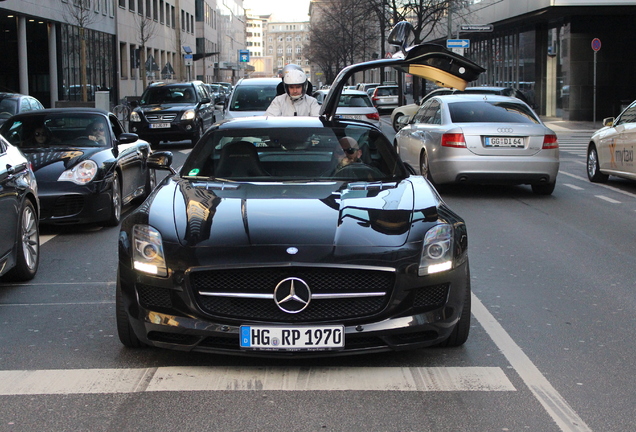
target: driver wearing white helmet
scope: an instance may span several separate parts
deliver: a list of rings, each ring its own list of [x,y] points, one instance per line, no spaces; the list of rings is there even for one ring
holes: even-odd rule
[[[315,98],[306,94],[308,82],[305,74],[300,67],[295,68],[287,67],[283,71],[283,81],[285,89],[285,93],[274,98],[266,111],[265,115],[278,116],[319,116],[320,107]]]

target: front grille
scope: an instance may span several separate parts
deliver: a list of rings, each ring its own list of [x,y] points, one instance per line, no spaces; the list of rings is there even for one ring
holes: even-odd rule
[[[56,200],[51,213],[53,217],[59,217],[70,216],[75,215],[81,212],[84,206],[84,197],[80,195],[69,195],[67,196],[62,196],[56,199]]]
[[[437,285],[423,287],[415,290],[415,294],[413,304],[414,307],[440,307],[446,303],[449,292],[449,284],[441,284]]]
[[[189,276],[189,282],[198,304],[205,313],[215,316],[245,320],[288,322],[302,322],[320,320],[343,320],[370,316],[380,313],[386,306],[395,282],[395,273],[382,271],[353,269],[292,267],[288,268],[246,269],[192,272]],[[326,299],[312,299],[308,307],[300,313],[290,314],[279,309],[272,298],[261,299],[209,296],[201,295],[200,292],[242,294],[263,294],[272,295],[278,283],[289,276],[303,279],[311,289],[312,294],[385,293],[381,296]]]
[[[168,114],[146,114],[146,117],[148,121],[152,123],[171,122],[176,118],[176,114],[172,113]]]
[[[139,299],[140,303],[143,307],[148,309],[165,308],[172,308],[172,303],[169,289],[163,288],[158,288],[141,284],[137,284],[137,290],[139,294]]]

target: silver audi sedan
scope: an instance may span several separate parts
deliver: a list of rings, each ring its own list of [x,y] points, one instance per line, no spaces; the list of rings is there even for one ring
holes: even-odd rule
[[[559,153],[557,137],[553,131],[544,125],[534,111],[525,103],[517,98],[505,96],[456,94],[434,97],[424,103],[406,126],[396,134],[394,143],[403,160],[434,184],[464,183],[491,184],[530,184],[533,192],[540,195],[550,195],[554,191],[559,165]]]

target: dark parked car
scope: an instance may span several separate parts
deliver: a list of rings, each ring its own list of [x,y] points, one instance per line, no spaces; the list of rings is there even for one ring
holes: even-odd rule
[[[41,205],[41,222],[49,224],[70,224],[99,222],[108,225],[116,225],[120,222],[122,207],[134,200],[142,201],[155,186],[155,172],[148,168],[147,161],[150,150],[149,143],[138,139],[136,134],[123,132],[123,128],[114,114],[95,109],[78,108],[40,110],[14,116],[0,128],[0,134],[22,151],[32,165],[38,182]]]
[[[119,243],[119,262],[116,295],[116,314],[119,339],[127,347],[150,345],[171,349],[257,356],[321,356],[408,349],[434,345],[457,346],[466,342],[470,326],[470,283],[465,222],[444,203],[426,178],[411,174],[380,129],[364,121],[338,118],[336,112],[344,84],[357,72],[382,65],[410,71],[440,82],[473,81],[484,69],[438,45],[426,44],[407,48],[404,57],[349,66],[340,73],[321,107],[321,117],[252,117],[229,120],[212,126],[194,148],[181,169],[166,177],[144,204],[122,221]],[[171,152],[158,152],[151,155],[149,165],[159,169],[171,169]]]
[[[200,81],[194,81],[185,83],[159,83],[151,85],[145,90],[138,102],[134,102],[135,107],[130,116],[129,130],[139,135],[140,138],[150,142],[153,148],[157,147],[161,141],[175,141],[190,140],[194,146],[205,130],[215,122],[214,105],[204,83]]]
[[[4,280],[24,281],[32,279],[37,272],[39,261],[39,202],[37,192],[37,185],[34,174],[26,157],[15,147],[0,136],[0,217],[2,221],[0,225],[0,276]]]
[[[0,125],[2,125],[7,119],[13,115],[20,113],[44,109],[44,107],[39,100],[31,96],[22,94],[0,92]]]

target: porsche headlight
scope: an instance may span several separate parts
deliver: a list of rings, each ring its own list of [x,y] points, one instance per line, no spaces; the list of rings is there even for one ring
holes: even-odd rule
[[[181,119],[182,120],[193,120],[196,116],[196,114],[194,110],[192,109],[188,109],[182,114]]]
[[[157,276],[167,276],[167,267],[165,261],[162,243],[162,239],[160,234],[156,229],[146,225],[135,225],[133,228],[133,247],[132,256],[134,269],[139,271]]]
[[[98,169],[97,165],[94,161],[90,160],[85,160],[76,165],[72,168],[63,172],[58,179],[58,181],[69,181],[79,185],[83,185],[88,183],[93,180],[96,174]]]
[[[424,239],[418,274],[421,276],[450,270],[453,266],[453,227],[449,224],[443,223],[435,226],[427,232]]]
[[[130,115],[130,121],[133,122],[141,122],[141,118],[138,112],[136,111],[132,111]]]

